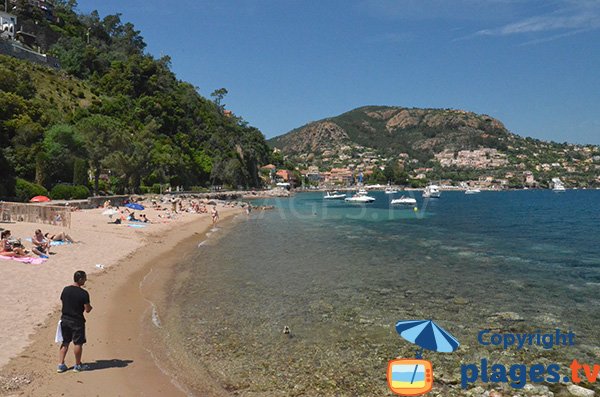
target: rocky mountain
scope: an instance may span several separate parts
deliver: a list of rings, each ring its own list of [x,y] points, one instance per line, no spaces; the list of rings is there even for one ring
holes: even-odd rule
[[[359,108],[338,116],[314,122],[270,140],[269,143],[289,155],[296,155],[304,153],[312,153],[317,156],[327,151],[337,151],[342,146],[355,145],[380,151],[389,155],[407,153],[412,157],[425,160],[444,150],[461,150],[485,147],[505,149],[509,138],[515,138],[500,121],[489,116],[460,110],[440,109],[423,109],[396,107],[369,106]]]
[[[313,122],[267,141],[271,146],[280,150],[289,161],[299,165],[300,169],[316,166],[321,170],[335,169],[339,172],[354,173],[365,171],[378,181],[389,181],[392,174],[405,176],[396,180],[409,181],[415,186],[431,180],[447,179],[454,181],[460,181],[486,178],[506,185],[523,186],[523,180],[530,186],[543,186],[553,177],[563,176],[573,186],[600,186],[600,146],[549,142],[519,136],[508,131],[502,122],[490,116],[462,110],[444,109],[426,109],[384,106],[367,106],[355,109],[337,116]],[[380,173],[388,168],[396,170],[387,172],[387,178]]]

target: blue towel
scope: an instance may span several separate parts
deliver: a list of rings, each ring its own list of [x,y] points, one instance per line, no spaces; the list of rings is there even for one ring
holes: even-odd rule
[[[130,224],[126,224],[130,227],[139,228],[143,228],[147,226],[144,224],[134,224],[128,223]]]

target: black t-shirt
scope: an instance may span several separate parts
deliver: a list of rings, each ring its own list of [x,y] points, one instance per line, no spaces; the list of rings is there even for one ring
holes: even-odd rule
[[[84,304],[89,304],[90,300],[89,293],[82,288],[70,285],[64,288],[60,298],[62,302],[62,315],[61,319],[74,321],[85,322],[85,319],[83,315],[84,309]]]

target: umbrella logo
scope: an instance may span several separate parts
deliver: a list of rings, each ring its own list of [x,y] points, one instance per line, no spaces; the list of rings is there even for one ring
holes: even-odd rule
[[[432,320],[410,320],[408,321],[399,321],[396,325],[396,330],[402,338],[418,346],[415,359],[400,359],[390,360],[388,364],[387,375],[387,381],[389,389],[396,394],[404,396],[415,396],[424,394],[430,391],[433,385],[433,369],[430,361],[422,359],[422,355],[423,349],[439,352],[452,352],[456,350],[460,344],[456,338],[433,322]]]

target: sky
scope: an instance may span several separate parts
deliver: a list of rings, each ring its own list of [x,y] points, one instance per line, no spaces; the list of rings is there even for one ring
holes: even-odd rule
[[[196,86],[200,94],[208,98],[215,89],[226,88],[229,92],[222,102],[226,107],[271,138],[316,120],[337,115],[365,105],[461,109],[489,115],[498,119],[513,133],[545,140],[600,145],[600,0],[206,0],[79,0],[77,11],[85,14],[97,9],[101,17],[120,12],[122,22],[132,22],[145,39],[147,52],[156,57],[169,55],[177,78]]]

